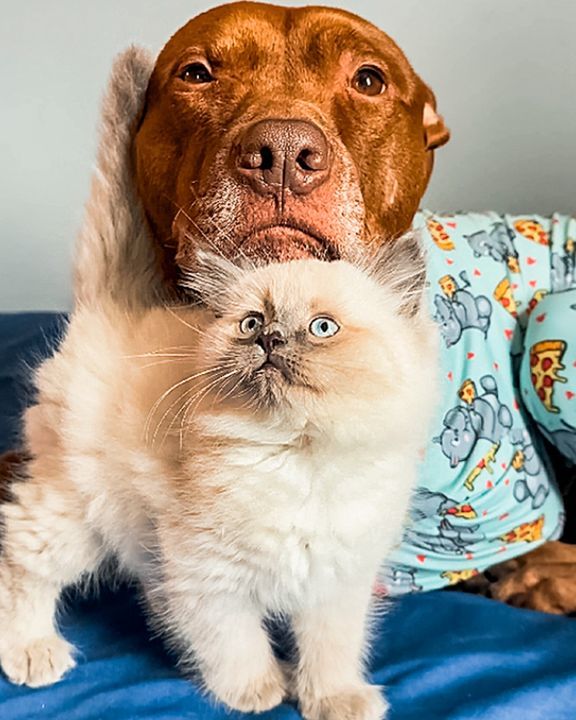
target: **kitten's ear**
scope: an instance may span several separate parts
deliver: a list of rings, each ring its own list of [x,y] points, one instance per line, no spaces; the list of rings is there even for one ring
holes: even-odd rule
[[[389,241],[384,241],[371,257],[369,268],[370,275],[381,285],[390,289],[400,297],[399,313],[409,317],[416,315],[421,308],[424,290],[426,286],[426,256],[419,235],[412,231],[395,240]]]
[[[227,307],[227,297],[231,288],[239,279],[243,272],[241,268],[222,256],[217,254],[198,249],[195,254],[192,266],[183,271],[179,284],[187,293],[217,313],[221,313]]]

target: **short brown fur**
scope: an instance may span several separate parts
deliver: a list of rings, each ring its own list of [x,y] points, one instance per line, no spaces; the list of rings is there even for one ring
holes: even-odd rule
[[[432,150],[448,141],[448,131],[435,109],[435,98],[391,38],[367,22],[345,11],[318,7],[290,8],[243,2],[218,7],[191,20],[172,37],[159,55],[148,89],[145,112],[135,139],[136,184],[156,240],[164,250],[166,275],[173,278],[175,265],[188,266],[195,244],[205,238],[229,256],[241,249],[248,254],[285,259],[313,253],[321,256],[329,243],[334,255],[346,255],[347,244],[396,237],[408,229],[426,187],[432,167]],[[248,125],[266,118],[310,119],[326,134],[334,160],[329,180],[304,197],[287,194],[282,209],[272,198],[259,196],[235,176],[233,166],[238,138]],[[375,98],[360,94],[351,87],[351,79],[359,67],[376,64],[384,73],[387,89]],[[208,65],[218,81],[200,85],[188,84],[178,77],[184,65],[198,61]],[[225,192],[233,197],[234,213],[220,211],[212,200]]]

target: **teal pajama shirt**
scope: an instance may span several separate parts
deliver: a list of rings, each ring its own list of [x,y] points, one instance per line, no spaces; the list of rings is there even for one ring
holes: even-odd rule
[[[497,563],[512,558],[560,536],[564,519],[563,505],[542,441],[543,435],[570,460],[576,463],[576,219],[558,215],[551,218],[475,213],[436,216],[423,211],[416,216],[414,228],[420,230],[428,253],[428,301],[441,336],[441,397],[412,506],[410,520],[401,543],[381,577],[381,591],[391,595],[438,588],[468,578]]]

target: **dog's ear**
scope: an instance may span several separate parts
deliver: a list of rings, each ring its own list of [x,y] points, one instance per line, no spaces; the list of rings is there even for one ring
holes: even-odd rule
[[[393,292],[399,299],[399,313],[409,317],[415,316],[421,308],[424,290],[426,286],[426,256],[418,233],[411,231],[396,239],[384,241],[371,256],[367,268],[370,275],[380,284]]]
[[[182,271],[182,275],[179,284],[192,299],[200,302],[211,309],[217,314],[221,314],[226,308],[231,288],[237,283],[243,272],[242,268],[220,255],[199,249],[194,254],[192,264],[187,269]]]
[[[426,150],[434,150],[447,143],[450,137],[450,131],[446,126],[443,118],[437,111],[436,99],[434,93],[427,85],[423,83],[425,95],[425,100],[423,110],[423,125],[425,144]]]

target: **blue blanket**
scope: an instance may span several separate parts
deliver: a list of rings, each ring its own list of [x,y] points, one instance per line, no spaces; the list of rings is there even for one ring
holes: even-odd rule
[[[372,680],[385,686],[392,706],[390,720],[573,720],[576,716],[576,625],[575,621],[512,608],[481,598],[448,591],[406,596],[393,602],[375,637],[370,669]],[[158,640],[150,640],[134,589],[125,587],[91,598],[69,597],[61,617],[62,633],[79,648],[78,666],[58,685],[38,690],[12,686],[0,675],[0,719],[5,720],[132,720],[147,718],[165,720],[233,718],[240,713],[228,713],[201,695],[192,683],[179,677],[172,658],[166,654]],[[12,446],[17,438],[17,417],[30,395],[26,382],[30,368],[48,354],[62,331],[63,319],[50,314],[0,316],[0,451]],[[295,709],[287,705],[266,714],[275,720],[299,717]]]

